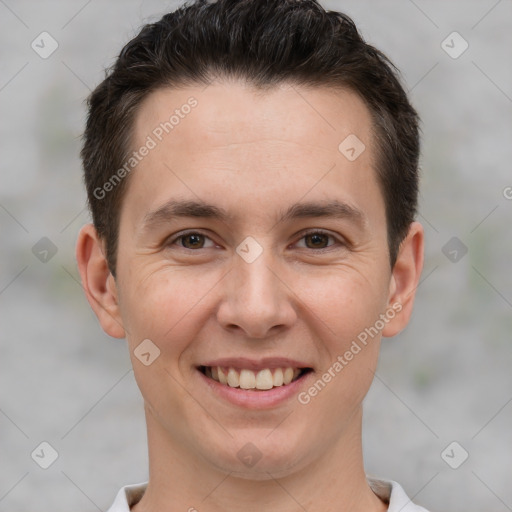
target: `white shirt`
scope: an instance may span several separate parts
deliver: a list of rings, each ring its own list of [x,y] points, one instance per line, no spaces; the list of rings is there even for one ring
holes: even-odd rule
[[[375,494],[388,503],[388,512],[429,512],[424,508],[416,505],[410,500],[401,486],[395,481],[367,478],[369,484]],[[106,512],[129,512],[131,507],[140,501],[146,489],[147,483],[131,485],[122,488],[117,495],[113,504]]]

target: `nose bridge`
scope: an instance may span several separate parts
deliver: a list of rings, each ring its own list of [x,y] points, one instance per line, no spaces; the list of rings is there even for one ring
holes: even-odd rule
[[[258,258],[251,262],[247,262],[241,258],[235,264],[235,273],[237,281],[235,288],[235,292],[239,297],[243,298],[247,305],[251,306],[254,301],[259,310],[266,303],[270,308],[277,299],[276,295],[279,295],[279,281],[272,269],[271,271],[273,260],[268,249],[265,254],[262,253]],[[265,301],[259,300],[264,298]]]
[[[270,329],[276,326],[289,325],[293,320],[295,313],[289,299],[287,288],[276,274],[276,263],[270,248],[265,248],[259,243],[259,249],[253,241],[249,240],[240,244],[234,257],[233,266],[228,279],[223,302],[219,311],[219,321],[226,327],[238,326],[246,332],[250,337],[264,337]]]

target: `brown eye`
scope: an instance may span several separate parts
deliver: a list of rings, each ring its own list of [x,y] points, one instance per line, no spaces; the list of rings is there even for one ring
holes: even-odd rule
[[[200,232],[192,231],[184,232],[180,235],[175,236],[167,242],[165,244],[166,247],[176,246],[177,245],[182,248],[191,250],[206,249],[211,248],[215,246],[214,242],[206,235]]]
[[[324,249],[328,249],[337,244],[339,246],[345,245],[337,239],[332,235],[330,233],[318,230],[314,230],[303,234],[303,235],[300,241],[304,240],[304,245],[299,245],[299,247],[309,249],[316,249],[320,251]],[[334,240],[334,243],[329,243],[329,239]]]
[[[311,241],[311,247],[306,241],[306,246],[308,246],[308,248],[323,248],[327,247],[329,236],[322,233],[310,233],[312,234],[305,235],[304,239],[308,241]]]
[[[181,245],[188,249],[193,249],[202,248],[204,244],[204,240],[205,236],[199,233],[192,233],[182,236],[177,240],[181,240]]]

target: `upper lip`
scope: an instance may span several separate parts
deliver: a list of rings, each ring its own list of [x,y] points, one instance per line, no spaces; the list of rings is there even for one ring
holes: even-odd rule
[[[312,368],[311,366],[304,362],[283,357],[270,357],[259,359],[252,359],[244,357],[240,357],[238,358],[221,358],[205,362],[199,366],[218,367],[226,367],[255,370],[292,367],[293,368]]]

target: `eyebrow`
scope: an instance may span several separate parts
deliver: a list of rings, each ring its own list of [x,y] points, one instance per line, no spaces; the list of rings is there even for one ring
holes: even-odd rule
[[[147,213],[142,222],[143,231],[149,231],[161,224],[169,222],[175,218],[204,218],[217,220],[227,223],[235,219],[223,208],[200,201],[190,200],[178,200],[172,199],[156,209]],[[367,217],[361,210],[347,203],[336,200],[331,200],[324,202],[306,202],[293,204],[279,217],[277,223],[303,218],[331,218],[346,219],[352,221],[362,228],[367,225]]]

